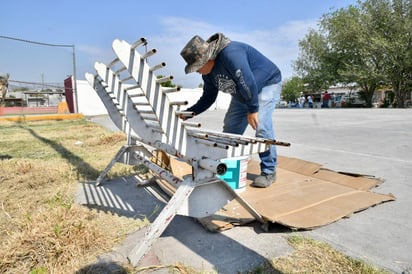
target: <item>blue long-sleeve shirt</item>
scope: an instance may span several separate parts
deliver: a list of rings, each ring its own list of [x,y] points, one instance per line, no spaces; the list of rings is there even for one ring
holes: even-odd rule
[[[215,102],[219,90],[223,92],[229,93],[237,100],[247,105],[249,113],[258,112],[259,108],[258,101],[258,95],[264,86],[278,83],[282,80],[280,70],[274,63],[250,45],[239,42],[233,41],[220,52],[215,60],[214,67],[210,73],[202,76],[204,82],[203,93],[197,103],[188,109],[197,115],[205,111]]]

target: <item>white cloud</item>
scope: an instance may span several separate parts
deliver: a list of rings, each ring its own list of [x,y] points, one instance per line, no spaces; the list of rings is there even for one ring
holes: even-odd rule
[[[292,77],[293,71],[291,66],[292,62],[298,57],[298,44],[299,40],[303,39],[310,28],[316,28],[316,21],[291,21],[279,26],[275,29],[261,29],[248,32],[241,32],[223,28],[203,22],[173,17],[168,17],[163,20],[165,27],[166,33],[154,38],[154,41],[161,46],[161,55],[169,61],[170,70],[176,74],[176,81],[181,80],[180,84],[192,84],[188,87],[196,87],[201,81],[200,76],[184,75],[183,70],[185,64],[180,55],[180,50],[193,35],[197,34],[206,39],[212,34],[216,32],[223,32],[233,40],[243,41],[252,45],[258,49],[276,63],[281,68],[284,78]]]
[[[166,68],[158,71],[157,74],[168,75],[174,75],[173,82],[188,88],[195,88],[202,82],[201,77],[198,73],[193,73],[186,75],[184,71],[185,62],[180,55],[180,51],[193,35],[197,34],[206,39],[215,32],[223,32],[231,39],[245,42],[250,44],[258,49],[272,60],[280,67],[284,79],[291,77],[293,73],[291,65],[294,60],[298,57],[298,41],[304,38],[310,27],[316,27],[316,21],[291,21],[279,26],[274,29],[260,29],[247,32],[235,31],[226,27],[221,27],[204,22],[176,17],[166,17],[162,19],[160,31],[155,35],[148,37],[148,49],[154,48],[158,49],[158,53],[147,60],[152,66],[161,62],[166,62]],[[91,57],[96,57],[95,61],[109,62],[108,57],[115,58],[110,45],[103,49],[83,45],[78,48]],[[135,41],[127,41],[132,44]]]

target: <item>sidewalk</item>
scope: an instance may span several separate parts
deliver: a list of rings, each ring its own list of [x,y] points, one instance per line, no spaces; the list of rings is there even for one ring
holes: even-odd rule
[[[331,170],[371,175],[386,180],[374,191],[385,194],[392,193],[398,200],[382,204],[354,214],[348,218],[314,230],[301,233],[330,244],[335,248],[354,258],[358,258],[397,273],[412,269],[412,239],[410,235],[412,224],[410,216],[412,185],[412,109],[277,109],[274,116],[277,140],[291,143],[292,147],[278,147],[278,154],[318,163]],[[290,231],[280,226],[272,226],[267,234],[257,225],[238,227],[219,233],[209,233],[199,224],[189,218],[177,216],[153,246],[146,258],[149,264],[159,263],[164,265],[181,262],[206,271],[214,269],[221,273],[234,273],[251,269],[269,259],[287,255],[292,251],[285,240]],[[204,128],[218,130],[222,129],[222,120],[225,112],[221,110],[211,110],[195,118]],[[118,251],[121,256],[137,244],[142,235],[142,231],[133,235]],[[115,130],[109,117],[93,117],[91,120],[103,125],[111,130]],[[126,187],[118,182],[109,182],[109,188]],[[142,199],[135,200],[133,206],[139,207]],[[134,184],[129,182],[130,186],[126,186],[128,192]],[[247,130],[246,135],[253,135],[253,131]],[[145,199],[154,199],[149,194]]]

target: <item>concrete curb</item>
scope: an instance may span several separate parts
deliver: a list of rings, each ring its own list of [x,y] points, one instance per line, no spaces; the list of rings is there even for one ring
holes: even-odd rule
[[[16,122],[31,121],[53,120],[72,120],[81,119],[85,117],[81,114],[47,114],[45,115],[24,115],[14,116],[0,117],[0,121],[12,121]]]

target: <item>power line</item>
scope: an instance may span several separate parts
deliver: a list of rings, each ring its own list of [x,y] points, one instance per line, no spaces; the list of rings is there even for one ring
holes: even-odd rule
[[[0,38],[12,40],[29,43],[46,46],[57,47],[68,47],[72,48],[73,56],[73,76],[72,74],[73,80],[73,86],[74,84],[73,90],[75,102],[75,112],[79,111],[78,110],[78,102],[76,77],[76,70],[75,45],[55,44],[46,43],[34,41],[18,38],[0,35]]]
[[[0,35],[0,38],[12,40],[24,42],[35,44],[47,46],[60,47],[69,47],[73,48],[74,46],[75,45],[59,44],[53,44],[40,42],[28,40],[19,38],[4,36]]]
[[[8,80],[9,83],[24,84],[32,86],[41,86],[51,88],[62,89],[65,87],[63,86],[59,86],[56,84],[39,83],[31,82],[22,81],[14,80]]]

